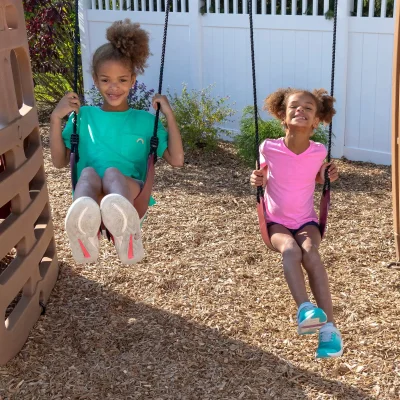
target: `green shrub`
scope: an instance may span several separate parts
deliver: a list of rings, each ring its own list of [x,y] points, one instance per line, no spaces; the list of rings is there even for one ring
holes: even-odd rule
[[[53,68],[49,71],[40,71],[33,69],[33,75],[35,87],[35,94],[36,100],[40,103],[52,106],[59,102],[66,92],[73,90],[74,82],[74,63],[73,34],[71,23],[57,29],[57,35],[54,36],[55,50],[58,55],[49,60]],[[83,84],[81,58],[79,53],[78,60],[78,94],[83,95]]]
[[[222,124],[229,121],[229,117],[233,116],[236,111],[231,108],[228,104],[229,97],[212,97],[211,94],[213,84],[202,90],[193,90],[189,91],[186,84],[184,84],[180,95],[167,91],[167,96],[174,111],[177,123],[180,130],[185,147],[190,149],[203,148],[208,150],[216,147],[218,142],[218,134],[229,135],[231,132],[221,127]]]
[[[66,92],[72,90],[74,81],[73,67],[74,63],[74,35],[75,21],[74,0],[23,0],[30,55],[35,91],[35,97],[38,103],[42,106],[52,107],[63,97]],[[78,93],[82,95],[83,84],[80,51],[80,46],[78,46],[78,67],[79,71],[78,88]]]
[[[249,166],[254,167],[256,162],[255,134],[254,111],[254,107],[248,106],[244,109],[240,125],[240,132],[234,139],[234,143],[239,155]],[[265,121],[258,117],[259,133],[259,139],[260,143],[266,139],[274,139],[285,136],[285,132],[281,124],[281,120],[274,119]],[[328,129],[323,125],[321,123],[312,137],[313,141],[322,143],[326,145],[328,142]]]

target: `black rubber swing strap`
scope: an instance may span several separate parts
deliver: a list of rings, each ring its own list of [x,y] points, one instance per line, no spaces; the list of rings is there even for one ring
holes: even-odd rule
[[[252,11],[252,0],[248,0],[248,9],[250,25],[250,33],[251,55],[252,69],[253,91],[254,112],[255,128],[255,145],[256,161],[256,165],[258,170],[260,169],[259,138],[258,110],[257,101],[257,91],[256,78],[255,61],[254,38],[253,18]],[[261,198],[263,197],[263,190],[260,185],[257,189],[257,202],[259,203]]]
[[[330,94],[333,98],[334,94],[335,70],[336,48],[337,24],[337,16],[338,0],[334,0],[334,12],[333,31],[332,54],[331,80],[331,92]],[[332,136],[332,121],[329,126],[328,147],[327,161],[330,162],[331,160]],[[325,171],[325,180],[323,188],[323,192],[330,189],[330,180],[328,174],[328,168]]]
[[[162,92],[163,79],[165,63],[165,58],[167,37],[168,27],[169,13],[171,5],[172,0],[167,0],[166,4],[164,29],[163,38],[161,57],[161,61],[160,70],[159,80],[158,93],[161,94]],[[159,103],[156,111],[153,135],[150,142],[150,155],[154,155],[154,162],[158,161],[157,160],[157,151],[159,140],[157,134],[159,120],[160,110],[160,106]]]
[[[76,94],[78,90],[78,48],[80,41],[79,34],[80,36],[79,29],[79,0],[75,0],[75,21],[74,44],[74,76],[73,89]],[[79,160],[78,147],[79,141],[79,137],[77,131],[77,115],[78,114],[74,113],[73,126],[73,132],[71,136],[71,152],[75,154],[75,162],[77,163]]]
[[[79,136],[77,132],[77,123],[78,115],[74,111],[73,116],[73,132],[70,137],[71,149],[70,163],[72,188],[74,191],[77,183],[77,164],[79,160],[79,154],[78,150],[79,142]],[[73,89],[76,94],[78,90],[78,57],[79,35],[79,0],[75,0],[75,20],[74,43],[74,74]]]

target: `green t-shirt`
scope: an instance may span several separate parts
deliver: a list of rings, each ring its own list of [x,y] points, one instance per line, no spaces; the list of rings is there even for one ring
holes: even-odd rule
[[[79,160],[77,164],[77,172],[78,180],[84,167],[93,167],[98,174],[102,178],[106,169],[112,167],[117,168],[123,175],[144,181],[146,177],[147,161],[150,149],[150,140],[153,134],[155,120],[155,116],[146,111],[132,109],[122,112],[106,112],[97,107],[89,106],[80,107],[77,124],[77,131],[79,135]],[[157,155],[161,158],[168,146],[168,134],[160,122],[157,133],[159,140]],[[67,148],[71,148],[70,139],[73,129],[73,115],[72,113],[62,133],[63,140]]]

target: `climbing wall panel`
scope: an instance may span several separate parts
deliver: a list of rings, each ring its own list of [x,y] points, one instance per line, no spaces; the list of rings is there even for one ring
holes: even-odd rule
[[[37,112],[34,100],[33,84],[22,0],[0,0],[0,183],[0,345],[0,365],[5,364],[20,351],[28,337],[30,330],[38,319],[56,281],[58,273],[58,266],[43,160],[43,156],[39,132]]]

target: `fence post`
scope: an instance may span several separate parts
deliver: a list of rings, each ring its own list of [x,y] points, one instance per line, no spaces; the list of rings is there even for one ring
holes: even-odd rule
[[[92,4],[91,0],[79,0],[79,12],[78,19],[79,17],[80,35],[80,40],[82,63],[82,72],[83,78],[84,90],[90,90],[93,83],[92,76],[90,71],[91,59],[90,39],[89,30],[89,26],[87,14],[89,9],[91,9]]]
[[[337,25],[336,48],[335,86],[335,94],[336,102],[335,106],[337,113],[333,121],[333,130],[334,136],[333,141],[332,156],[336,158],[342,157],[344,153],[345,141],[346,117],[347,78],[347,70],[349,59],[348,49],[349,33],[350,4],[352,0],[338,0]]]
[[[201,89],[203,84],[203,40],[202,17],[200,13],[200,8],[202,4],[202,0],[190,0],[189,9],[189,13],[190,47],[189,51],[190,57],[190,86],[194,89]]]

